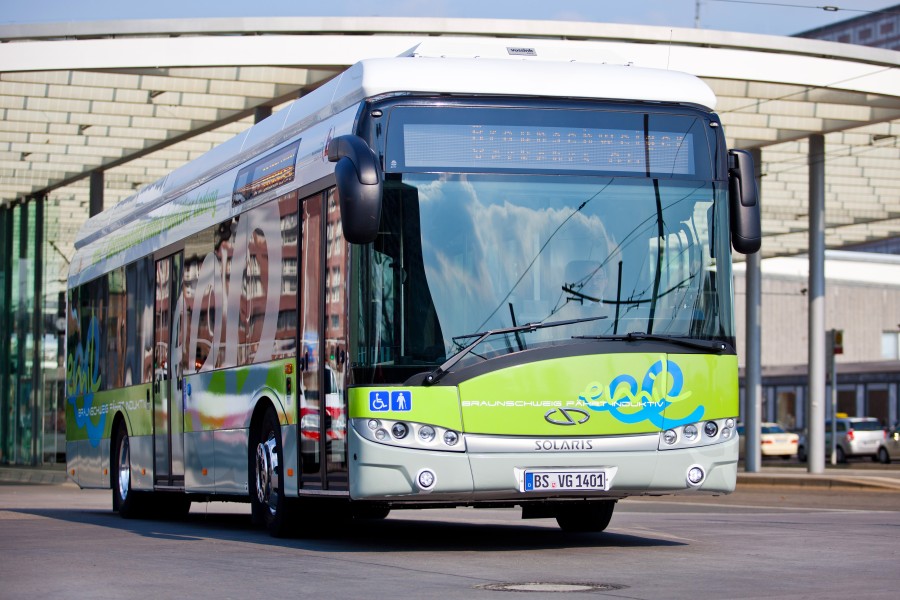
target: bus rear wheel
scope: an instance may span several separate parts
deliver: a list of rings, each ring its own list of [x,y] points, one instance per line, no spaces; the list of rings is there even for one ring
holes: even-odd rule
[[[617,501],[582,502],[563,506],[557,512],[556,519],[559,526],[563,531],[577,533],[592,533],[604,531],[610,522]]]
[[[249,449],[250,474],[249,472],[251,506],[253,521],[264,524],[273,537],[283,537],[291,534],[294,524],[295,502],[284,495],[283,462],[283,448],[281,440],[281,429],[274,408],[268,407],[254,432]]]
[[[132,490],[131,479],[131,463],[130,442],[125,425],[121,422],[116,430],[114,439],[113,452],[111,463],[113,467],[112,488],[112,494],[113,510],[118,512],[124,518],[138,518],[144,515],[144,495]]]

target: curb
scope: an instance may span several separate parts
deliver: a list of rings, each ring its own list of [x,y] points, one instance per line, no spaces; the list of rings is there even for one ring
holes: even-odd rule
[[[857,490],[865,489],[875,491],[900,491],[900,480],[878,477],[857,477],[847,476],[833,477],[818,475],[762,474],[751,473],[737,473],[737,484],[741,486],[779,486],[807,488]]]
[[[0,482],[13,483],[38,484],[60,484],[65,483],[68,479],[66,471],[62,468],[49,468],[5,467],[0,469]]]

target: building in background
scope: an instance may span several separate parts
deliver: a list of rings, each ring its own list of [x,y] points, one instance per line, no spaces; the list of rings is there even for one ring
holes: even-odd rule
[[[836,356],[837,374],[836,411],[853,416],[873,416],[890,426],[898,420],[898,399],[900,395],[900,256],[865,252],[832,251],[826,251],[825,272],[826,280],[825,293],[826,328],[843,331],[843,353]],[[766,258],[762,263],[761,363],[762,367],[762,420],[776,422],[789,429],[805,428],[806,395],[808,387],[808,341],[805,329],[796,325],[807,321],[808,256]],[[735,267],[736,314],[740,315],[744,309],[744,273],[742,264]],[[832,415],[830,378],[826,388],[826,419]],[[738,319],[739,349],[743,344],[745,323]],[[740,366],[744,365],[743,356],[739,353]]]
[[[800,33],[795,36],[800,37],[895,50],[900,50],[900,4],[888,8]]]
[[[872,416],[891,426],[900,419],[898,400],[900,396],[900,236],[847,245],[840,251],[826,251],[825,273],[826,279],[826,328],[843,331],[843,353],[835,357],[837,368],[836,411],[853,416]],[[766,258],[762,263],[761,363],[762,367],[762,420],[776,422],[789,429],[803,429],[806,425],[805,410],[808,385],[808,333],[796,324],[807,322],[808,256]],[[899,5],[796,34],[800,37],[900,51],[900,9]],[[744,274],[739,266],[736,270],[737,315],[744,314]],[[826,418],[832,418],[830,378],[826,386]],[[738,320],[739,348],[743,348],[745,322]],[[898,188],[894,206],[900,207],[900,192]],[[783,334],[790,331],[797,332],[794,336]]]

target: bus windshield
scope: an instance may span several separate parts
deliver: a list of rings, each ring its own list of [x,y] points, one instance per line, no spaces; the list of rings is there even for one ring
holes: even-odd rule
[[[526,324],[597,318],[565,325],[489,336],[476,348],[472,349],[456,368],[508,353],[549,345],[571,343],[574,336],[601,336],[639,332],[733,343],[732,291],[724,191],[710,180],[497,173],[405,173],[387,175],[380,233],[374,243],[360,249],[356,259],[359,316],[355,350],[356,382],[404,382],[408,377],[443,363],[473,341],[470,334]]]

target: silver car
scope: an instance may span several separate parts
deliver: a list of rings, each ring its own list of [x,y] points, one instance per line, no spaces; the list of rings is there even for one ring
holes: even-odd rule
[[[868,417],[843,417],[839,416],[836,420],[836,458],[838,463],[844,463],[849,457],[870,457],[874,460],[878,460],[878,451],[886,437],[886,430],[876,418]],[[800,440],[797,453],[799,460],[806,461],[808,453],[807,437],[803,436]],[[825,423],[826,456],[830,455],[832,444],[832,425],[830,421]]]
[[[884,464],[890,463],[894,459],[900,459],[900,426],[896,426],[882,441],[877,451],[877,457],[878,461]]]

